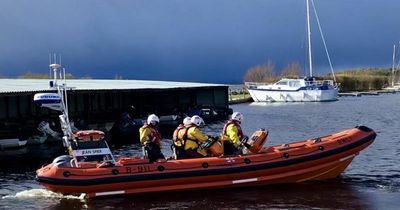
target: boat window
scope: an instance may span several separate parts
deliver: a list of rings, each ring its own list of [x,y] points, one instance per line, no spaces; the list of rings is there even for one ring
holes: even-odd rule
[[[277,85],[285,85],[286,86],[287,85],[287,81],[280,81],[275,84]]]
[[[290,81],[289,84],[290,87],[299,87],[300,86],[300,82],[298,81]]]

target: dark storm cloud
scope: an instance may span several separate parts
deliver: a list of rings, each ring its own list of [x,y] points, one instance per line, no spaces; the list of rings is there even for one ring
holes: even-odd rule
[[[15,76],[27,71],[47,72],[48,54],[52,52],[62,53],[63,62],[70,72],[78,76],[90,75],[96,78],[111,78],[117,74],[129,79],[151,79],[223,82],[241,81],[244,73],[248,67],[265,62],[269,58],[280,68],[289,62],[295,60],[305,63],[305,0],[202,0],[163,0],[103,1],[99,0],[85,1],[61,1],[1,0],[0,5],[0,75]],[[340,68],[363,66],[389,66],[391,61],[391,48],[400,38],[400,20],[397,16],[400,6],[400,2],[396,0],[371,1],[367,0],[315,0],[334,65]],[[317,30],[313,30],[314,42],[315,67],[324,70],[320,73],[327,73],[327,63]]]

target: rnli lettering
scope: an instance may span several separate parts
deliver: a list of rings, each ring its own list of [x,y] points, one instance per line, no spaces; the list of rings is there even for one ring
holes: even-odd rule
[[[126,169],[126,173],[135,173],[135,172],[139,173],[148,172],[150,171],[150,167],[149,166],[145,166],[139,165],[141,166],[137,166],[135,171],[135,168],[133,168],[133,171],[131,167],[125,167]]]
[[[137,166],[137,169],[139,173],[144,172],[149,172],[150,171],[150,167],[148,166]]]

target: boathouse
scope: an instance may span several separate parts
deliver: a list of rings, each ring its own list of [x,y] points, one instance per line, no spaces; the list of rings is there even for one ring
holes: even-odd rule
[[[134,118],[144,118],[150,113],[155,113],[159,115],[167,115],[183,113],[187,113],[194,109],[204,109],[209,110],[208,114],[215,119],[225,118],[231,111],[228,104],[228,86],[224,85],[187,82],[153,81],[139,80],[68,80],[68,103],[71,120],[83,120],[88,124],[94,124],[114,122],[123,112],[132,112]],[[36,132],[38,123],[45,119],[48,120],[58,121],[59,112],[40,107],[33,102],[33,97],[35,93],[44,92],[55,92],[49,88],[49,81],[41,79],[0,79],[0,140],[6,138],[15,138],[15,135],[22,136],[28,136]]]

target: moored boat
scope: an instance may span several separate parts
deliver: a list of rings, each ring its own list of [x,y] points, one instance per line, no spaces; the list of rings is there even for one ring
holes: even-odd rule
[[[333,80],[327,80],[317,81],[313,74],[313,65],[312,54],[311,39],[310,16],[310,7],[309,0],[306,0],[307,28],[307,38],[309,74],[307,77],[303,78],[292,79],[284,78],[273,84],[251,83],[250,82],[245,84],[250,95],[255,102],[319,102],[334,101],[338,100],[338,94],[339,88],[337,83],[328,51],[322,31],[321,27],[319,27],[320,32],[329,63],[333,78]],[[318,24],[319,26],[319,22],[313,1],[311,1]]]
[[[334,82],[330,80],[320,81],[316,81],[315,78],[295,79],[287,79],[285,78],[273,84],[246,83],[247,89],[252,98],[256,102],[318,102],[333,101],[337,100],[338,95],[338,91],[334,84]]]
[[[74,153],[78,157],[66,156],[57,159],[52,163],[37,170],[37,180],[43,185],[50,190],[67,194],[77,194],[84,193],[89,197],[120,194],[155,192],[212,188],[220,188],[236,186],[263,185],[281,183],[289,183],[328,179],[338,177],[359,153],[374,141],[376,135],[374,131],[364,125],[322,137],[281,145],[262,148],[258,153],[233,156],[226,156],[176,160],[166,160],[150,163],[148,159],[137,157],[125,157],[112,161],[111,154],[104,143],[91,143],[95,145],[103,145],[98,148],[82,149]],[[88,159],[92,157],[106,157],[107,161],[86,161],[76,162],[77,159],[81,160],[85,152]]]

